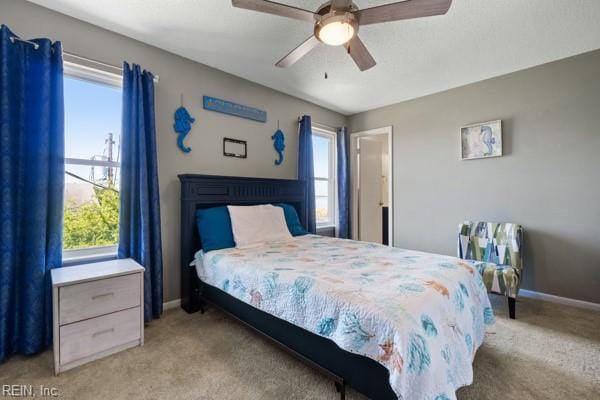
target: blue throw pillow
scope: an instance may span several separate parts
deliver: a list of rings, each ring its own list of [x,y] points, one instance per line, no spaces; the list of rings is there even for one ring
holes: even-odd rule
[[[228,210],[226,206],[217,207],[197,210],[196,215],[196,220],[202,244],[202,248],[204,252],[221,249],[235,247],[235,243],[233,235],[231,222]]]
[[[301,223],[298,216],[296,209],[291,204],[280,203],[275,205],[283,208],[286,223],[290,232],[292,236],[297,236],[304,235],[308,233],[304,228]]]

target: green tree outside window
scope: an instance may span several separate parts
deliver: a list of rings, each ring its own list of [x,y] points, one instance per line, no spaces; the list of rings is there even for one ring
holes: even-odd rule
[[[75,207],[72,202],[67,201],[64,210],[64,228],[63,249],[74,249],[98,246],[103,246],[114,245],[118,243],[119,219],[119,193],[110,186],[106,188],[94,187],[95,201],[90,201],[82,205]]]

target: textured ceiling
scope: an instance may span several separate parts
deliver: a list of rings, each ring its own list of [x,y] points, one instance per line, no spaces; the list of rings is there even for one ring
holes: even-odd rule
[[[346,114],[350,114],[422,96],[600,48],[600,0],[455,0],[447,15],[367,26],[360,29],[360,35],[378,63],[373,69],[361,73],[342,48],[322,45],[289,69],[280,69],[274,66],[275,62],[311,34],[313,29],[310,23],[233,8],[229,0],[29,0],[38,4],[233,74]],[[314,10],[325,0],[278,0],[283,3]],[[388,3],[392,0],[354,0],[362,8]],[[329,79],[323,79],[326,71]]]

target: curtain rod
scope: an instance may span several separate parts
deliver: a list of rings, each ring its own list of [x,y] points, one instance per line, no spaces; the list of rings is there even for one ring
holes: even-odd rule
[[[32,45],[36,51],[39,47],[39,44],[36,43],[31,41],[25,40],[14,36],[12,36],[8,38],[10,39],[10,40],[14,45],[15,41],[18,41]]]
[[[321,127],[320,128],[333,131],[333,132],[337,132],[337,129],[339,129],[339,127],[335,127],[324,124],[317,122],[313,121],[312,124],[312,125],[317,127],[317,128]],[[301,122],[302,118],[303,117],[298,117],[298,122]]]
[[[63,57],[65,56],[81,60],[90,63],[110,68],[123,72],[123,68],[106,63],[93,59],[85,57],[80,56],[72,53],[67,52],[63,50]],[[39,44],[31,41],[26,40],[13,36],[9,38],[12,43],[18,41],[29,44],[33,46],[36,51],[39,47]],[[155,83],[159,82],[159,76],[154,74],[154,81]]]

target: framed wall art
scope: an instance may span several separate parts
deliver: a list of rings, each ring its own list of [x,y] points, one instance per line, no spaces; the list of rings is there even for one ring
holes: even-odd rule
[[[243,158],[247,158],[247,142],[245,141],[229,138],[223,137],[223,155],[228,157]]]
[[[501,120],[496,120],[483,123],[472,124],[461,128],[460,132],[461,144],[461,160],[477,159],[502,156],[502,125]]]

